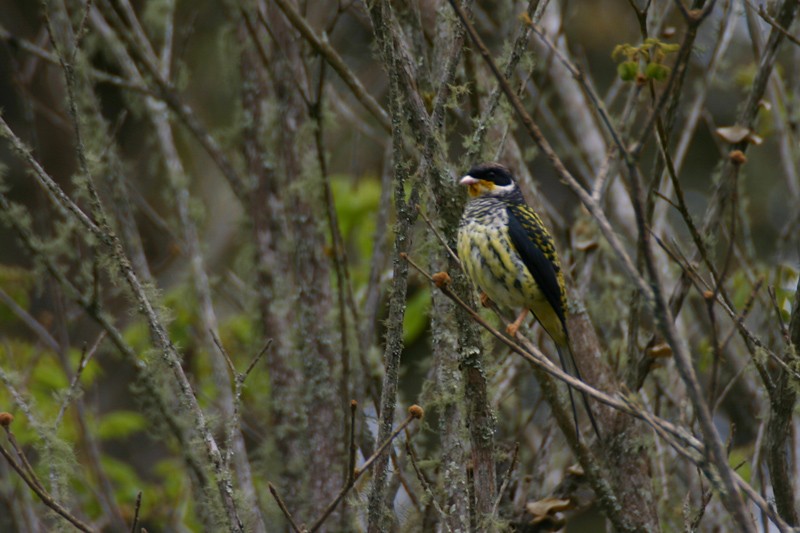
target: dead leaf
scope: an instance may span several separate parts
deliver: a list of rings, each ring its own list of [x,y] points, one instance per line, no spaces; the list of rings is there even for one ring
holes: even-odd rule
[[[557,513],[573,508],[573,503],[568,499],[563,499],[552,497],[548,497],[538,501],[526,503],[526,511],[533,517],[530,524],[544,526],[554,531],[560,529],[564,524],[564,518]]]
[[[735,126],[721,127],[716,129],[715,131],[720,138],[729,143],[734,144],[746,141],[752,144],[759,145],[763,142],[763,138],[758,135],[752,130],[740,125],[733,125]]]
[[[586,474],[585,473],[581,465],[579,464],[573,464],[567,468],[567,473],[576,477],[582,477]]]
[[[672,356],[672,349],[666,342],[662,342],[647,349],[647,355],[652,358],[664,358]]]
[[[596,231],[593,225],[586,220],[581,219],[573,226],[572,233],[572,240],[574,248],[580,251],[589,251],[597,248],[599,245],[597,238]]]

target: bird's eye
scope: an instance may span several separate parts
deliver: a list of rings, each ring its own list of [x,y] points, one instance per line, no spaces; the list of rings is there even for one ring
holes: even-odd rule
[[[501,174],[500,175],[494,176],[494,181],[496,185],[501,186],[505,186],[510,185],[511,181],[509,177],[507,175]]]

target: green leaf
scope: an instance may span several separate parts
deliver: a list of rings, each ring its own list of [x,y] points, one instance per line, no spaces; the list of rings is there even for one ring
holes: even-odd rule
[[[46,390],[53,391],[65,388],[69,385],[68,381],[60,365],[53,359],[49,357],[43,357],[37,361],[30,381],[35,385],[35,389],[40,390]]]
[[[633,61],[627,61],[618,65],[617,70],[619,77],[624,81],[632,81],[635,79],[638,72],[638,66],[637,62]]]
[[[752,472],[750,467],[751,463],[752,450],[745,447],[732,448],[729,458],[729,465],[736,470],[737,473],[743,478],[745,482],[750,482]]]
[[[140,352],[147,350],[150,346],[150,341],[149,330],[146,324],[141,320],[137,320],[125,328],[123,335],[125,342],[131,346],[135,351]]]
[[[0,288],[7,293],[10,298],[19,306],[23,309],[30,310],[30,305],[29,292],[34,284],[33,270],[15,266],[0,264]],[[7,305],[0,305],[0,323],[8,324],[17,321],[17,316]]]
[[[405,343],[411,343],[421,336],[428,324],[431,301],[430,289],[426,287],[413,295],[407,302],[405,316],[404,315],[403,334]]]
[[[108,476],[113,485],[119,488],[114,491],[120,494],[134,494],[143,484],[136,471],[130,464],[106,455],[103,455],[100,460],[103,470]]]
[[[147,421],[144,416],[139,413],[132,411],[120,410],[105,414],[100,421],[97,428],[97,433],[100,438],[104,440],[115,439],[120,439],[128,437],[134,433],[144,430],[147,425]]]
[[[667,66],[654,62],[650,62],[646,67],[644,72],[648,79],[652,79],[656,81],[663,81],[668,77],[670,70]]]

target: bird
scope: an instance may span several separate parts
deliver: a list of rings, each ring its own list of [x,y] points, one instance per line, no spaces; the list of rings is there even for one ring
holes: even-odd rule
[[[562,367],[568,372],[563,352],[568,352],[577,378],[582,379],[573,355],[566,323],[567,309],[566,287],[562,268],[552,237],[538,215],[526,202],[515,178],[510,170],[499,163],[489,162],[474,166],[460,179],[459,184],[466,187],[469,197],[458,228],[457,252],[468,276],[481,291],[481,301],[485,306],[488,300],[512,310],[522,309],[516,320],[507,326],[506,331],[513,339],[525,319],[530,311],[555,344]],[[595,432],[600,440],[600,433],[585,394],[582,392],[584,404]],[[577,413],[571,387],[568,387],[569,395],[576,427],[576,435],[580,438]]]

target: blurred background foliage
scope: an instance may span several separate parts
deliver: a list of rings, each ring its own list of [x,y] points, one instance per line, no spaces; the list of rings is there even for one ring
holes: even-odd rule
[[[13,430],[42,480],[84,518],[109,531],[116,528],[97,496],[106,477],[125,523],[132,521],[137,492],[144,495],[142,524],[151,531],[210,530],[186,467],[182,443],[170,437],[142,388],[140,371],[106,339],[99,339],[100,328],[58,288],[42,262],[27,251],[8,222],[0,225],[0,378],[0,408],[15,414]],[[217,436],[225,440],[212,349],[207,343],[171,187],[142,95],[101,81],[93,86],[112,137],[99,130],[86,132],[98,158],[97,142],[118,150],[128,198],[172,341],[178,346],[200,406],[209,413]],[[800,223],[797,192],[788,192],[781,136],[792,137],[790,161],[797,173],[800,114],[800,46],[782,48],[775,71],[788,91],[778,99],[784,107],[762,105],[755,132],[765,141],[748,152],[740,183],[741,249],[727,283],[737,308],[743,308],[758,278],[773,288],[783,321],[789,321],[798,272]],[[325,81],[333,94],[322,110],[330,186],[348,263],[353,297],[360,310],[376,267],[382,303],[370,320],[379,331],[366,354],[367,374],[380,378],[385,301],[392,273],[390,260],[374,265],[375,243],[390,251],[393,235],[378,223],[390,141],[377,122],[363,112],[339,78],[329,72]],[[178,92],[240,170],[245,166],[241,148],[243,133],[253,117],[242,105],[240,17],[238,2],[141,0],[132,3],[155,49],[161,48],[168,17],[173,16],[172,79]],[[241,372],[266,343],[257,308],[257,270],[248,212],[239,203],[212,159],[185,128],[177,127],[174,138],[188,178],[191,216],[197,227],[219,324],[218,337]],[[58,183],[86,207],[61,68],[23,49],[20,40],[52,52],[43,16],[43,5],[62,3],[10,0],[0,4],[0,105],[3,117]],[[686,86],[687,98],[705,82],[710,95],[680,175],[691,214],[701,220],[727,147],[713,130],[733,124],[757,70],[742,2],[720,2],[695,43]],[[526,193],[545,207],[566,262],[577,273],[592,252],[602,257],[591,277],[587,306],[613,366],[622,372],[626,349],[625,327],[629,282],[608,260],[609,252],[585,213],[502,107],[485,153],[506,149],[505,134],[516,138],[522,150],[515,162],[526,166],[536,181],[524,180]],[[617,118],[630,94],[611,52],[619,45],[641,43],[639,24],[628,1],[559,1],[558,30]],[[5,140],[0,143],[0,191],[23,210],[3,214],[26,219],[46,253],[69,279],[88,291],[98,259],[95,246],[79,237],[80,228],[62,218]],[[300,2],[306,17],[327,39],[370,92],[385,106],[388,78],[380,62],[369,21],[360,2]],[[419,439],[428,454],[437,444],[437,396],[430,392],[431,290],[426,280],[411,273],[404,322],[400,405],[408,405],[427,395],[432,411]],[[241,395],[242,433],[250,455],[259,502],[271,522],[281,518],[264,485],[282,459],[275,450],[282,438],[269,423],[273,405],[286,399],[270,386],[270,368],[262,363],[254,368]],[[571,170],[588,182],[598,170],[579,148],[574,130],[563,127],[566,105],[548,78],[549,58],[529,48],[518,71],[531,78],[522,94]],[[487,372],[493,394],[515,389],[499,385],[506,377],[516,384],[520,398],[496,397],[499,447],[558,441],[558,436],[519,437],[531,417],[544,424],[542,411],[519,415],[541,401],[529,373],[513,373],[502,349],[483,336],[493,360]],[[138,356],[150,362],[160,358],[146,321],[130,303],[120,278],[100,273],[103,309]],[[495,83],[481,67],[475,88],[459,75],[462,90],[453,92],[447,140],[453,179],[474,162],[462,160],[474,125],[471,95],[484,98]],[[1,529],[47,530],[56,523],[3,462],[0,466]],[[527,2],[474,2],[475,23],[497,57],[504,57]],[[452,16],[446,2],[392,2],[404,24],[420,27],[425,40],[413,43],[421,69],[437,63],[431,44],[442,20]],[[107,42],[89,22],[78,57],[87,66],[125,76]],[[725,10],[734,9],[733,38],[714,79],[703,77]],[[275,167],[277,187],[293,189],[310,198],[322,197],[317,175],[289,174]],[[773,346],[783,342],[763,296],[748,321]],[[677,43],[684,23],[670,2],[655,2],[665,43]],[[756,431],[741,427],[730,462],[747,464],[739,473],[748,481]],[[275,100],[264,99],[262,136],[270,140],[286,110]],[[423,222],[413,228],[414,255],[424,258],[439,246]],[[690,327],[698,351],[697,368],[705,376],[713,363],[709,339]],[[672,239],[690,249],[689,233],[677,211],[666,209]],[[296,76],[318,80],[319,56],[304,48],[303,64],[294,66]],[[315,280],[336,288],[335,245],[325,230],[328,280]],[[524,474],[551,489],[560,477],[539,464]],[[296,146],[306,170],[317,164],[312,145]],[[84,2],[63,1],[76,28]],[[70,385],[80,362],[100,342],[75,386]],[[314,223],[324,227],[323,202],[312,199]],[[369,398],[358,398],[373,425],[376,413]],[[641,161],[654,162],[658,150],[651,142]],[[420,92],[433,95],[430,79],[420,79]],[[296,242],[281,242],[280,253],[291,254]],[[285,311],[291,325],[300,316],[292,309]],[[667,531],[681,520],[663,517]],[[43,515],[35,519],[23,515],[30,508]],[[724,253],[727,241],[720,236],[717,249]],[[384,213],[390,228],[396,213]],[[703,302],[693,293],[693,310]],[[341,427],[317,428],[339,434]],[[474,51],[465,60],[478,65]],[[753,384],[753,398],[764,398]],[[288,272],[273,272],[280,282]],[[45,334],[30,329],[39,323]]]

